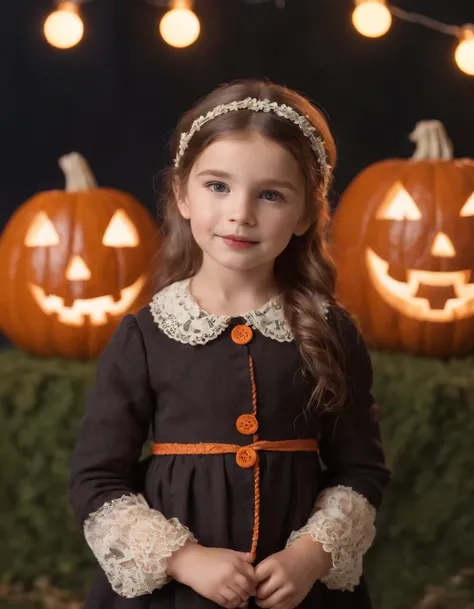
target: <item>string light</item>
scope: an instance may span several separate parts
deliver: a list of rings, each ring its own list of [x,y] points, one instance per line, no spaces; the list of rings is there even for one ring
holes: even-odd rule
[[[83,37],[84,29],[84,25],[80,15],[78,6],[75,2],[69,1],[63,1],[58,3],[58,8],[46,18],[43,29],[46,40],[53,46],[60,49],[68,49],[77,45]]]
[[[382,36],[389,31],[394,16],[403,20],[418,24],[445,34],[456,37],[459,41],[454,54],[454,59],[460,70],[469,75],[474,75],[474,25],[468,24],[461,27],[443,23],[420,14],[407,12],[395,6],[387,4],[386,0],[354,0],[355,6],[352,16],[353,23],[358,32],[365,36],[374,38]]]
[[[385,35],[391,28],[393,16],[458,38],[458,43],[454,52],[454,60],[459,69],[467,75],[474,76],[474,24],[466,24],[462,26],[448,25],[420,14],[408,12],[390,4],[385,0],[354,0],[355,7],[352,14],[352,22],[357,31],[366,37],[375,38]],[[198,39],[200,32],[200,21],[191,8],[192,0],[141,0],[157,6],[166,6],[171,7],[160,20],[159,32],[166,43],[177,48],[187,47]],[[57,8],[45,20],[43,29],[46,40],[53,46],[60,49],[71,49],[83,39],[84,26],[79,9],[79,5],[93,0],[56,0]],[[279,8],[285,8],[285,0],[273,0]],[[249,3],[270,1],[268,0],[243,0]]]
[[[367,37],[375,38],[382,36],[388,32],[391,26],[392,20],[391,14],[384,0],[356,0],[356,6],[352,15],[352,21],[354,26],[358,32]]]
[[[469,75],[474,75],[474,25],[466,25],[462,29],[461,39],[455,51],[455,60],[459,68],[465,73]]]
[[[189,46],[195,42],[199,36],[200,30],[200,21],[191,9],[191,3],[186,0],[173,0],[172,7],[162,18],[159,25],[159,31],[164,41],[171,46],[179,48],[183,48]]]

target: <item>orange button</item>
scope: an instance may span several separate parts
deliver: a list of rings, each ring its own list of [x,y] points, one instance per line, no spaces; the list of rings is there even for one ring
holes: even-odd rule
[[[249,468],[255,465],[257,458],[257,453],[253,448],[249,447],[242,447],[237,451],[236,456],[236,461],[238,465],[242,468]]]
[[[253,335],[253,331],[249,326],[245,325],[238,325],[233,328],[231,333],[231,337],[233,341],[237,344],[242,345],[249,343],[252,339]]]
[[[258,422],[256,418],[253,414],[245,414],[238,417],[236,421],[236,427],[238,431],[244,435],[251,435],[257,432],[258,426]]]

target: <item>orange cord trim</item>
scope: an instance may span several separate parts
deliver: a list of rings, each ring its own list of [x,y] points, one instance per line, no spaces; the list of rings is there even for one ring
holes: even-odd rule
[[[243,446],[235,444],[211,443],[184,444],[174,443],[155,443],[152,447],[152,451],[154,455],[171,455],[184,454],[189,455],[206,454],[210,455],[214,454],[237,453]],[[318,442],[313,439],[295,439],[293,440],[267,441],[263,440],[257,440],[250,444],[243,447],[246,448],[252,448],[256,451],[262,450],[271,451],[296,452],[319,452]],[[259,534],[260,524],[260,469],[258,458],[253,469],[254,493],[254,519],[252,541],[250,553],[255,561]],[[253,440],[257,437],[256,433]]]
[[[316,439],[301,439],[274,441],[259,440],[257,431],[253,436],[253,444],[243,446],[234,444],[214,443],[183,444],[177,443],[155,443],[152,447],[153,455],[202,454],[213,454],[236,453],[243,448],[250,448],[254,450],[279,451],[293,452],[297,451],[312,452],[318,452],[319,448]],[[250,552],[255,561],[260,527],[260,468],[258,457],[253,468],[254,494],[254,519],[251,550]],[[253,415],[257,420],[257,393],[253,360],[250,353],[248,357],[253,411]],[[232,339],[239,344],[245,344],[252,339],[252,330],[244,325],[244,329],[249,330],[248,335],[239,330],[243,329],[239,326],[233,330]]]
[[[259,535],[260,521],[260,464],[257,454],[257,460],[253,470],[254,488],[254,520],[252,540],[250,552],[254,561],[256,558],[256,553]],[[254,364],[252,356],[249,354],[248,358],[252,395],[253,414],[257,419],[257,392],[255,380]],[[253,444],[258,443],[258,429],[253,436]]]
[[[250,448],[256,451],[262,450],[271,451],[296,452],[319,452],[318,442],[314,439],[298,439],[273,441],[259,440],[257,432],[253,436],[253,443],[245,446],[235,444],[215,443],[198,443],[194,444],[176,443],[155,443],[152,447],[153,455],[204,454],[215,454],[236,453],[243,448]],[[251,549],[250,553],[255,560],[260,526],[260,469],[258,458],[253,469],[254,493],[254,520]],[[253,359],[249,354],[249,366],[252,396],[253,416],[257,417],[257,395]]]
[[[257,451],[262,450],[268,451],[289,452],[318,452],[318,444],[316,440],[310,439],[296,439],[294,440],[287,440],[271,441],[261,440],[248,445],[227,444],[223,443],[199,443],[195,444],[175,443],[156,443],[152,445],[152,451],[154,455],[205,454],[216,454],[235,453],[242,448],[252,448]]]

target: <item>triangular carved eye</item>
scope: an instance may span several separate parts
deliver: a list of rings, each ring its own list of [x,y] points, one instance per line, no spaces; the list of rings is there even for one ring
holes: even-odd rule
[[[104,246],[115,247],[136,247],[139,243],[139,236],[136,228],[124,210],[120,209],[114,213],[104,234],[102,242]]]
[[[44,211],[37,213],[30,226],[25,237],[25,245],[28,247],[32,247],[51,246],[59,244],[60,240],[59,236],[53,224]]]
[[[468,199],[462,208],[460,214],[461,217],[474,216],[474,192],[473,192]]]
[[[419,220],[422,216],[418,207],[411,196],[407,191],[400,183],[396,183],[389,191],[384,201],[377,211],[376,217],[379,219],[402,220]]]

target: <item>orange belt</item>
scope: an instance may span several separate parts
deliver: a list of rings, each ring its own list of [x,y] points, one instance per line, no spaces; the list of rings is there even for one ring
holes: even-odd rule
[[[237,464],[241,467],[252,467],[256,461],[253,457],[253,453],[260,450],[291,452],[297,451],[310,452],[318,452],[318,444],[316,440],[312,439],[294,439],[292,440],[269,441],[261,440],[245,446],[235,444],[215,443],[199,443],[195,444],[173,443],[157,443],[153,444],[152,449],[153,454],[158,455],[199,454],[215,454],[236,453],[236,458]]]
[[[259,533],[260,497],[260,490],[259,486],[260,476],[259,460],[257,454],[258,450],[292,452],[296,451],[313,452],[318,452],[318,442],[313,439],[297,439],[293,440],[271,441],[257,441],[251,444],[244,446],[233,444],[209,443],[186,444],[172,443],[155,443],[152,447],[153,455],[204,454],[213,454],[236,453],[236,463],[243,468],[249,468],[254,466],[254,520],[251,551],[252,556],[255,560]]]

